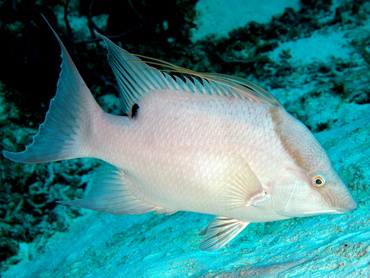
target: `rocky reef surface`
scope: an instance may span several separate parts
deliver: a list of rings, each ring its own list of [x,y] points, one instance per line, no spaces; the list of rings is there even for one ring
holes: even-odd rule
[[[115,81],[105,60],[103,45],[96,40],[93,30],[109,35],[129,51],[166,60],[199,71],[209,71],[237,75],[255,82],[275,96],[288,111],[307,125],[326,149],[336,169],[347,185],[358,204],[358,209],[347,214],[321,216],[266,223],[252,224],[224,248],[215,252],[202,252],[197,249],[202,238],[197,235],[212,220],[212,216],[183,212],[168,216],[147,214],[139,216],[114,216],[56,204],[55,200],[68,200],[83,197],[92,175],[92,170],[100,163],[92,159],[75,160],[35,165],[16,164],[0,158],[0,240],[3,277],[248,277],[370,277],[370,209],[370,3],[366,1],[319,1],[301,0],[299,9],[287,7],[283,13],[275,16],[267,23],[251,22],[232,30],[224,37],[206,36],[193,42],[189,39],[200,17],[210,16],[194,9],[196,1],[166,1],[155,7],[145,1],[123,1],[118,8],[115,1],[61,1],[46,5],[46,1],[4,1],[0,6],[0,33],[9,42],[0,46],[1,67],[0,78],[0,148],[17,152],[30,142],[43,118],[54,92],[59,70],[59,49],[51,33],[38,12],[43,12],[60,34],[85,80],[104,109],[110,113],[121,114]],[[169,5],[176,13],[164,12],[164,5]]]

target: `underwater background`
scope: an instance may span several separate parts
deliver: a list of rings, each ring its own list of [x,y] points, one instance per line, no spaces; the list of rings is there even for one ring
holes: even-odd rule
[[[254,223],[223,248],[212,252],[203,252],[197,249],[202,238],[197,235],[214,217],[184,211],[169,216],[152,214],[115,216],[58,204],[54,201],[82,198],[91,181],[92,171],[100,162],[91,158],[33,165],[13,163],[0,156],[0,243],[1,277],[370,277],[370,27],[370,1],[324,0],[320,1],[308,0],[197,0],[165,0],[159,1],[119,0],[5,0],[0,2],[0,150],[20,151],[29,144],[44,118],[50,99],[54,96],[60,68],[60,50],[56,40],[40,13],[47,18],[66,46],[82,76],[105,111],[121,115],[117,86],[106,59],[106,52],[101,41],[96,38],[94,30],[106,35],[130,52],[162,59],[193,70],[229,74],[249,79],[267,90],[278,99],[289,112],[309,127],[327,151],[334,167],[348,186],[358,205],[357,209],[346,214],[317,216],[265,223]]]

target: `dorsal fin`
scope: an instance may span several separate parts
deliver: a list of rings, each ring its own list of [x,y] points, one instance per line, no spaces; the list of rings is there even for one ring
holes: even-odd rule
[[[216,73],[205,73],[198,72],[181,67],[162,60],[135,54],[135,56],[145,59],[147,64],[160,66],[164,68],[164,71],[172,72],[199,78],[203,83],[203,85],[195,79],[193,81],[195,85],[197,83],[204,88],[200,89],[196,88],[200,91],[206,92],[210,94],[232,96],[238,98],[246,99],[257,102],[261,102],[283,108],[278,100],[265,90],[256,84],[244,78],[228,75]],[[220,85],[222,85],[227,88],[220,88]]]
[[[97,34],[103,39],[107,46],[108,50],[108,61],[113,71],[119,85],[121,98],[124,106],[124,112],[129,116],[132,106],[139,101],[140,97],[149,92],[158,89],[165,89],[195,93],[214,95],[230,96],[273,105],[278,107],[282,107],[280,103],[270,94],[255,84],[243,78],[220,74],[210,73],[200,73],[177,66],[161,60],[144,56],[131,54],[115,44],[103,35]],[[172,77],[163,71],[175,72],[187,76],[191,76],[192,80],[186,78]],[[164,70],[159,70],[149,65],[163,66]],[[144,58],[145,62],[140,59]]]

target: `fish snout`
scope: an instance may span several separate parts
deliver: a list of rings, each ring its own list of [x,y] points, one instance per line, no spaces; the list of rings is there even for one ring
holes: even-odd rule
[[[346,213],[357,208],[357,204],[354,199],[352,195],[344,183],[338,183],[334,190],[329,193],[330,194],[325,194],[327,198],[326,199],[331,206],[338,214],[341,213]]]
[[[352,198],[348,200],[343,206],[335,208],[338,212],[339,213],[346,213],[357,208],[357,204],[354,200],[353,198]]]

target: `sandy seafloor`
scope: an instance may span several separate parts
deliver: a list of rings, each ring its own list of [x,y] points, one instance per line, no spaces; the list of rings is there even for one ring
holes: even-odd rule
[[[332,58],[350,62],[357,61],[355,67],[349,72],[343,72],[343,79],[353,78],[353,87],[360,78],[370,86],[369,72],[370,68],[350,43],[353,39],[370,34],[370,20],[365,24],[357,29],[334,27],[325,28],[313,33],[309,38],[286,42],[281,42],[280,46],[269,54],[272,59],[279,60],[279,53],[284,49],[290,49],[290,63],[298,69],[295,75],[291,77],[290,86],[284,89],[269,90],[291,111],[305,110],[312,127],[324,119],[336,118],[331,128],[315,134],[328,153],[334,166],[349,188],[358,204],[358,209],[345,214],[319,216],[266,223],[252,223],[223,249],[211,252],[203,252],[197,249],[202,239],[198,234],[212,220],[213,216],[184,212],[179,212],[170,216],[148,214],[137,216],[115,216],[84,210],[83,216],[72,220],[68,231],[56,234],[45,240],[20,245],[20,262],[2,273],[2,277],[180,277],[370,277],[370,185],[370,104],[343,103],[335,96],[325,95],[320,98],[304,103],[305,107],[300,107],[299,98],[306,93],[317,89],[320,79],[325,81],[325,76],[306,77],[304,68],[318,62],[330,65]]]

